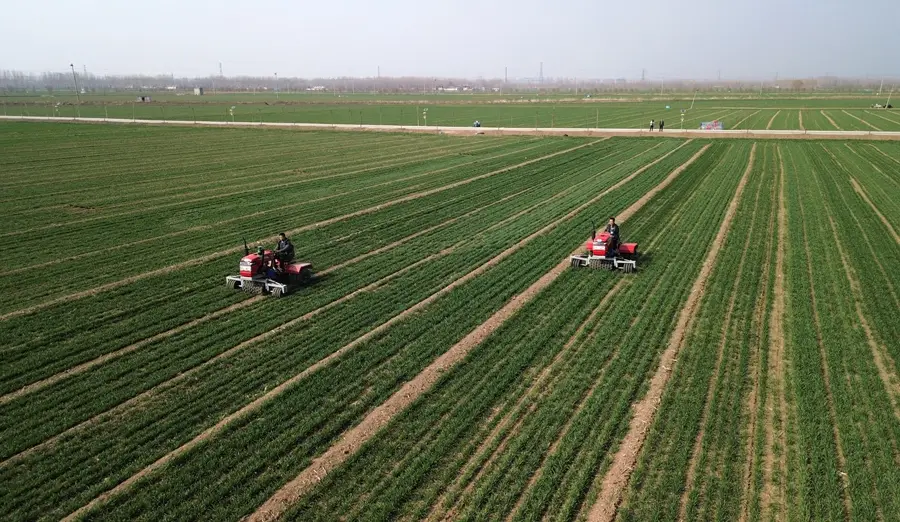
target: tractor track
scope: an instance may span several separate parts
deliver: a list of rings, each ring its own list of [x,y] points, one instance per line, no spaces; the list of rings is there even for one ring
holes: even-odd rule
[[[883,120],[895,125],[900,123],[900,122],[890,119],[882,115],[871,112],[872,111],[864,110],[865,113]]]
[[[436,383],[442,373],[448,371],[505,322],[510,317],[556,279],[570,265],[567,257],[522,292],[514,297],[486,321],[441,355],[415,377],[407,382],[387,400],[373,410],[358,424],[343,434],[339,440],[321,455],[315,458],[309,466],[275,493],[249,517],[249,521],[268,521],[279,517],[298,499],[317,483],[322,471],[326,473],[343,463],[384,426]],[[644,167],[561,218],[539,230],[503,252],[477,270],[469,273],[473,277],[519,249],[523,245],[561,223],[573,217],[608,193],[658,162],[661,158]],[[706,145],[644,196],[619,215],[624,222],[657,193],[667,186],[691,164],[708,149]]]
[[[866,156],[861,154],[847,144],[844,145],[856,155],[864,160],[877,172],[883,176],[886,181],[900,189],[900,181],[886,173]],[[900,164],[897,160],[889,156],[885,157]],[[882,154],[885,154],[876,147],[872,148]]]
[[[535,146],[477,159],[457,165],[413,175],[395,180],[391,180],[351,190],[297,203],[287,204],[276,209],[259,211],[203,225],[196,226],[164,234],[75,255],[38,264],[11,270],[5,272],[6,275],[12,275],[59,264],[94,256],[99,252],[110,252],[129,248],[139,245],[201,231],[208,230],[225,225],[273,213],[282,213],[290,209],[370,190],[374,188],[394,184],[405,183],[411,180],[432,175],[484,161],[496,159],[513,154],[527,151],[539,147]],[[402,192],[416,186],[405,186],[385,195],[390,195],[397,192]],[[357,174],[372,169],[364,169],[360,171],[355,171],[350,174]]]
[[[722,371],[722,366],[729,335],[733,327],[734,309],[739,294],[737,290],[741,285],[743,272],[753,236],[748,233],[744,243],[741,257],[731,289],[727,307],[716,352],[716,360],[707,387],[707,392],[699,423],[699,428],[694,443],[685,478],[684,490],[679,503],[679,520],[688,520],[687,513],[690,494],[693,489],[705,437],[707,424],[719,375]],[[751,219],[751,231],[756,223],[758,203],[762,186],[761,184],[756,193]],[[752,156],[748,169],[752,168],[753,163]],[[703,303],[699,302],[697,306],[701,307]],[[751,155],[756,151],[751,151]]]
[[[784,508],[787,496],[783,482],[787,472],[786,458],[787,446],[786,430],[787,414],[785,356],[786,343],[784,326],[785,306],[785,246],[788,240],[784,161],[779,147],[776,146],[779,163],[778,202],[778,218],[776,260],[770,328],[768,365],[766,369],[768,386],[765,402],[765,443],[763,455],[763,464],[762,491],[760,497],[760,519],[782,520],[785,516]],[[780,484],[776,485],[776,469]],[[779,517],[772,511],[779,508]],[[776,420],[780,429],[776,434]]]
[[[747,168],[741,178],[721,224],[681,311],[667,347],[661,357],[656,371],[651,379],[646,395],[634,405],[634,414],[627,433],[621,442],[610,467],[604,476],[598,496],[587,517],[589,521],[611,521],[615,516],[639,454],[642,448],[666,384],[671,374],[677,356],[686,340],[686,333],[693,323],[699,303],[704,292],[706,283],[711,273],[729,230],[755,159],[756,146],[754,142]]]
[[[801,131],[805,131],[806,130],[803,123],[803,111],[801,110],[799,111],[798,112],[799,122],[799,126]]]
[[[767,130],[771,129],[771,127],[774,121],[779,114],[780,114],[781,110],[778,110],[772,117],[769,121],[765,129]]]
[[[456,155],[456,150],[451,146],[447,146],[439,153],[433,155],[423,156],[400,163],[386,163],[357,170],[337,173],[318,177],[308,178],[232,192],[227,194],[215,194],[197,198],[182,200],[154,206],[151,211],[180,206],[211,200],[227,198],[258,192],[268,191],[318,181],[351,176],[374,170],[390,167],[398,167]],[[104,220],[146,213],[148,209],[139,208],[124,212],[115,213],[68,221],[48,224],[23,230],[19,230],[0,234],[0,237],[6,237],[26,235],[70,225]],[[295,169],[281,171],[287,174]],[[448,167],[442,170],[448,170],[455,167]],[[492,147],[487,147],[488,151]]]
[[[541,156],[483,174],[424,191],[418,192],[393,200],[383,202],[377,205],[287,231],[292,235],[360,216],[370,214],[395,205],[445,191],[499,174],[513,170],[598,143],[601,139]],[[171,265],[132,276],[116,281],[100,285],[94,288],[55,298],[33,306],[13,311],[0,315],[0,321],[19,316],[30,314],[57,304],[79,299],[124,286],[131,283],[184,268],[199,265],[224,256],[240,252],[243,247],[235,247],[215,252],[187,261]],[[272,242],[276,236],[271,236],[260,240]]]
[[[760,110],[757,110],[736,123],[733,127],[733,128],[737,129],[740,125],[760,112]]]

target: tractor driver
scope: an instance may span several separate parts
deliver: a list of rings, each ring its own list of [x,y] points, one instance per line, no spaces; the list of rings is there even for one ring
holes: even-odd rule
[[[610,236],[608,242],[608,251],[615,255],[617,254],[619,245],[619,235],[620,237],[619,226],[615,222],[615,218],[610,216],[608,224],[605,230]]]
[[[294,258],[294,247],[291,242],[284,233],[279,234],[280,239],[277,245],[274,253],[280,269],[285,270],[287,266]]]

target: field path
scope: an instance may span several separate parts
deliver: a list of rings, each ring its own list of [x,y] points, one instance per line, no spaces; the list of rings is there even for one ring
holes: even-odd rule
[[[362,444],[371,438],[395,416],[404,410],[416,399],[434,385],[443,373],[452,368],[510,317],[562,274],[570,265],[567,257],[521,293],[514,297],[491,317],[443,354],[366,417],[362,422],[345,433],[338,442],[317,458],[295,478],[286,484],[263,504],[249,517],[249,521],[267,521],[277,519],[298,499],[317,483],[323,475],[334,469],[356,453]],[[707,144],[644,196],[619,215],[624,222],[669,184],[708,149]],[[665,156],[645,166],[571,212],[561,219],[545,227],[526,239],[534,238],[588,208],[603,196],[627,182],[663,159]],[[519,245],[514,245],[509,251],[519,250]]]
[[[779,147],[777,151],[780,166],[778,196],[778,242],[776,254],[775,279],[770,321],[768,365],[766,369],[768,386],[765,401],[765,417],[764,421],[765,441],[763,456],[763,465],[762,492],[760,500],[760,520],[782,520],[786,517],[785,510],[787,499],[784,481],[787,473],[786,456],[787,438],[786,440],[787,408],[785,381],[785,349],[786,343],[784,326],[785,304],[785,246],[788,240],[787,214],[786,210],[784,161]],[[777,516],[773,511],[778,509]]]
[[[767,130],[771,129],[771,127],[774,121],[779,114],[780,114],[781,110],[778,110],[771,118],[767,124],[767,125],[765,129]]]
[[[395,205],[452,189],[482,179],[522,167],[595,144],[603,140],[597,140],[545,155],[476,176],[431,189],[411,194],[370,207],[303,226],[286,232],[288,235],[292,235],[360,216],[370,214]],[[57,304],[79,299],[124,286],[148,278],[192,266],[203,264],[223,256],[240,252],[244,247],[240,246],[204,255],[190,260],[160,268],[101,285],[90,289],[58,297],[39,304],[0,315],[0,321],[19,316],[30,314]],[[272,236],[257,240],[264,242],[274,242],[277,236]]]
[[[798,111],[799,119],[799,127],[801,131],[805,131],[806,130],[803,123],[803,111],[801,110],[802,111]]]
[[[199,121],[195,123],[184,121],[139,120],[135,122],[128,120],[109,120],[85,118],[80,119],[16,116],[0,116],[0,120],[58,122],[71,123],[75,121],[87,124],[155,125],[233,128],[269,127],[299,130],[322,130],[348,132],[380,132],[418,134],[437,134],[471,136],[476,134],[490,136],[567,136],[584,137],[643,136],[663,138],[688,138],[801,139],[806,140],[835,139],[900,140],[900,131],[881,132],[874,136],[865,131],[846,131],[835,125],[836,131],[778,130],[755,129],[712,131],[702,131],[698,129],[679,129],[672,127],[663,132],[650,132],[644,127],[619,128],[549,127],[482,127],[477,129],[468,127],[377,125],[320,124],[310,123],[244,122],[229,122]],[[723,115],[728,116],[737,112],[755,109],[754,107],[743,107]]]
[[[820,110],[821,115],[825,117],[834,128],[838,130],[842,130],[840,128],[834,121],[824,110]]]
[[[877,131],[883,130],[879,128],[865,120],[854,115],[850,113],[845,110],[842,110],[843,113],[855,119],[873,129]]]
[[[662,354],[657,370],[650,381],[649,388],[644,398],[634,405],[634,414],[627,433],[622,441],[609,469],[605,475],[597,498],[588,515],[588,521],[612,521],[621,501],[624,489],[627,484],[644,441],[679,351],[686,340],[686,332],[692,322],[706,283],[714,267],[717,256],[723,245],[754,162],[756,144],[753,145],[747,166],[699,273],[691,289],[687,300],[680,314],[666,350]]]

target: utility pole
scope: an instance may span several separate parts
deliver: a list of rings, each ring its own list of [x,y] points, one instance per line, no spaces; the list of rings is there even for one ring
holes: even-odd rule
[[[504,84],[508,83],[508,67],[505,67],[504,70]]]
[[[274,73],[275,81],[275,88],[276,100],[277,100],[279,95],[278,90],[278,76],[277,72]]]
[[[882,93],[883,86],[884,80],[882,77],[880,85],[878,92],[878,96],[880,96]]]
[[[641,82],[643,82],[645,81],[646,69],[642,69],[641,80]]]
[[[70,64],[70,66],[72,70],[73,77],[75,84],[75,88],[77,100],[78,108],[78,117],[80,117],[80,94],[77,81],[77,76],[74,69],[74,64]]]
[[[885,106],[886,108],[889,104],[890,106],[890,100],[894,89],[893,85],[890,92],[886,103]]]

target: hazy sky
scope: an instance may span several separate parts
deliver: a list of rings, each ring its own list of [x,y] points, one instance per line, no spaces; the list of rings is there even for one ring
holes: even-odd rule
[[[193,76],[217,73],[220,60],[226,75],[269,75],[311,77],[374,76],[380,64],[382,76],[418,75],[502,77],[507,65],[510,77],[537,77],[541,60],[545,77],[638,78],[645,67],[648,78],[715,78],[720,69],[724,78],[761,78],[823,75],[900,77],[900,0],[637,0],[612,2],[599,0],[367,0],[265,1],[123,0],[0,0],[0,68],[35,72],[67,70],[69,62],[96,74],[142,73]]]

